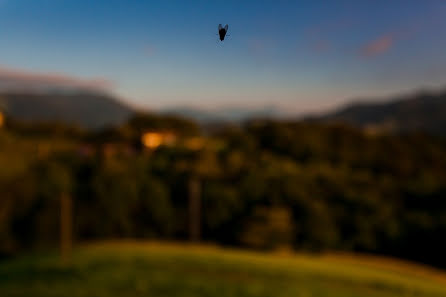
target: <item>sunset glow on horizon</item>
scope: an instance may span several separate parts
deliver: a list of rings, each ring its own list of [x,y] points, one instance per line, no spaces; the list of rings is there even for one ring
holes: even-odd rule
[[[133,106],[155,109],[177,106],[190,106],[208,109],[229,106],[255,107],[270,106],[295,114],[331,108],[352,99],[378,97],[414,91],[423,88],[443,88],[446,84],[446,40],[443,36],[446,28],[446,2],[437,0],[427,1],[308,1],[194,1],[185,3],[181,1],[138,1],[4,0],[0,2],[0,85],[19,79],[25,83],[40,82],[98,89],[110,92]],[[218,40],[217,27],[219,23],[229,24],[229,35],[223,43]]]

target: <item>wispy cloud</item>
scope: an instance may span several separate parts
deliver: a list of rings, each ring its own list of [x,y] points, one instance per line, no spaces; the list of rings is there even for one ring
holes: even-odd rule
[[[96,91],[106,91],[112,88],[113,84],[110,80],[103,78],[96,78],[88,79],[76,77],[60,73],[43,73],[18,69],[14,69],[0,66],[0,86],[3,88],[61,88],[76,89]]]
[[[383,35],[378,38],[371,41],[366,44],[362,47],[361,52],[362,56],[367,57],[372,57],[384,54],[393,48],[395,44],[396,40],[396,38],[394,34],[390,33]]]

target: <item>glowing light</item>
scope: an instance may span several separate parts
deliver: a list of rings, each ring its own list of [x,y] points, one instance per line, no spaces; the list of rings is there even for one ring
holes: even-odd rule
[[[172,133],[168,132],[147,132],[143,134],[141,139],[143,144],[146,148],[153,149],[155,149],[162,145],[173,145],[176,140],[176,136]]]

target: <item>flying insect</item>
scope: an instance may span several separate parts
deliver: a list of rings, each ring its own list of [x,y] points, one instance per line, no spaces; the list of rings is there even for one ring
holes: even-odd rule
[[[220,23],[218,27],[218,32],[220,39],[220,41],[223,41],[224,40],[228,30],[228,24],[225,25],[225,27],[222,27],[222,26]]]

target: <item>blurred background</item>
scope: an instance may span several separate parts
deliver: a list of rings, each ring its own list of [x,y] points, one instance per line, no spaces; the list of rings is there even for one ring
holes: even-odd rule
[[[442,1],[283,1],[148,1],[0,0],[0,296],[446,296],[446,119],[446,3]],[[229,24],[229,36],[222,42],[217,38],[219,24]]]

